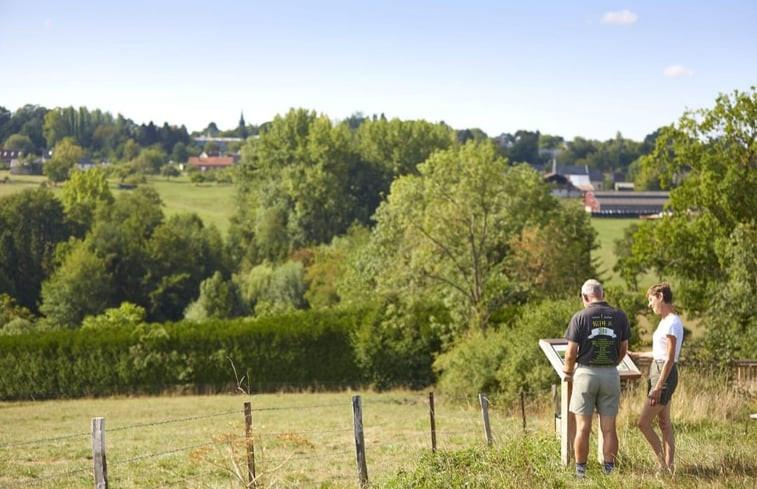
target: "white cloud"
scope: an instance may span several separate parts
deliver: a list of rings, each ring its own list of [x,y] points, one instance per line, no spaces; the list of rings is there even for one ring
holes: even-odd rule
[[[636,23],[638,19],[638,15],[628,10],[620,10],[622,11],[607,12],[602,15],[601,22],[604,24],[610,24],[627,25]]]
[[[691,69],[681,65],[670,65],[663,70],[663,74],[668,77],[690,77],[694,75],[694,71]]]

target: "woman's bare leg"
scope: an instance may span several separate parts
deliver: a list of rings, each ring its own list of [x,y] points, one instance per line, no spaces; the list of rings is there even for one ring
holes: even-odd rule
[[[664,410],[665,406],[659,405],[652,406],[646,401],[643,406],[641,414],[637,423],[637,426],[640,430],[652,448],[658,460],[660,467],[664,469],[668,466],[666,462],[661,440],[657,435],[651,425],[653,419],[658,416],[658,414]]]

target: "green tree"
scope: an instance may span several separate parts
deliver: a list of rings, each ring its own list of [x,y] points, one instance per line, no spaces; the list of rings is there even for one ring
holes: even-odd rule
[[[158,146],[143,149],[136,158],[132,161],[132,165],[134,166],[138,173],[153,174],[159,174],[162,166],[167,163],[168,159],[164,151]]]
[[[36,313],[40,296],[41,285],[53,268],[54,252],[57,244],[68,239],[71,231],[65,220],[62,204],[49,190],[43,189],[23,191],[0,198],[0,287],[7,287],[1,291],[13,296],[20,305]]]
[[[2,331],[6,325],[19,319],[24,320],[30,323],[34,320],[34,316],[29,309],[18,305],[13,297],[5,293],[0,293],[0,331]]]
[[[114,199],[103,172],[96,167],[82,172],[73,172],[70,179],[63,187],[60,198],[68,219],[79,227],[79,234],[82,235],[91,228],[97,208],[104,205],[109,205],[113,203]]]
[[[41,154],[46,145],[42,130],[45,116],[48,111],[46,108],[34,105],[27,104],[19,108],[12,114],[4,108],[0,106],[0,141],[5,141],[13,135],[19,135],[29,139],[31,147],[13,149],[23,149],[29,154]],[[9,148],[7,142],[4,147]]]
[[[52,182],[57,183],[67,180],[71,172],[80,161],[84,155],[84,151],[80,146],[76,144],[72,138],[64,138],[54,147],[52,159],[43,166],[43,172]]]
[[[108,273],[112,275],[114,287],[112,303],[130,302],[147,308],[149,291],[144,287],[144,280],[152,263],[149,257],[147,243],[154,231],[163,221],[162,202],[155,189],[148,186],[140,186],[132,191],[121,193],[110,206],[104,206],[98,209],[92,231],[87,235],[86,240],[89,248],[105,261]],[[180,251],[172,250],[178,255]]]
[[[220,272],[216,271],[212,276],[204,280],[200,286],[200,294],[197,300],[191,303],[187,308],[185,312],[186,319],[199,321],[211,318],[224,319],[244,315],[247,311],[243,304],[237,284],[231,280],[225,280]]]
[[[78,327],[87,315],[101,314],[110,303],[112,295],[112,277],[107,271],[105,261],[97,256],[82,243],[72,248],[62,264],[42,286],[41,294],[42,300],[40,312],[45,315],[47,323],[54,327],[65,328],[73,328]]]
[[[376,291],[380,294],[415,294],[419,292],[441,298],[451,308],[456,325],[464,329],[486,330],[492,315],[502,307],[523,300],[529,292],[528,281],[511,266],[513,240],[526,230],[554,225],[552,217],[560,213],[562,208],[537,173],[525,164],[511,168],[493,144],[470,142],[464,146],[433,154],[419,169],[419,176],[409,175],[395,180],[387,200],[376,213],[377,224],[373,238],[377,248],[373,255],[379,259],[366,270],[369,276],[374,273]],[[588,251],[593,245],[593,235],[582,230],[580,235],[587,250],[582,254],[584,262],[577,265],[577,271],[592,272]],[[566,236],[562,242],[570,241],[572,237]],[[582,276],[572,278],[577,282]]]
[[[725,365],[732,360],[754,358],[757,353],[757,312],[755,308],[754,301],[757,296],[757,229],[753,223],[737,225],[729,240],[718,254],[727,276],[724,284],[715,293],[708,313],[709,325],[705,343],[709,354],[713,359]]]
[[[222,273],[226,271],[223,266],[224,261],[220,234],[215,227],[207,228],[196,214],[178,214],[172,216],[153,230],[145,246],[149,263],[144,281],[144,289],[148,290],[149,302],[149,318],[154,321],[176,320],[181,319],[188,304],[197,298],[201,283],[216,271]]]
[[[28,136],[20,134],[13,134],[5,140],[2,146],[4,149],[8,149],[12,150],[21,151],[25,154],[33,153],[35,151],[35,147],[33,142]]]
[[[171,158],[175,164],[184,163],[188,161],[189,155],[186,144],[182,142],[177,142],[172,149]]]
[[[172,177],[176,178],[180,176],[181,174],[180,170],[173,164],[164,165],[161,170],[161,175],[166,177],[167,180]]]
[[[306,266],[305,275],[307,290],[304,296],[310,306],[314,308],[333,306],[341,302],[342,297],[339,291],[340,282],[345,283],[345,277],[350,271],[350,254],[365,246],[370,238],[370,231],[364,226],[357,224],[351,227],[345,235],[335,237],[330,244],[317,246],[313,251],[313,256]],[[356,302],[370,302],[366,297]],[[352,289],[352,283],[346,287]],[[353,298],[355,290],[351,290]]]
[[[98,329],[117,328],[134,327],[143,323],[146,316],[145,310],[140,306],[126,302],[124,302],[117,308],[108,308],[102,314],[86,316],[82,322],[82,329]]]
[[[237,174],[238,193],[237,210],[233,219],[230,239],[238,254],[245,257],[252,263],[259,263],[263,260],[282,261],[291,250],[330,241],[332,237],[344,233],[357,216],[365,213],[358,203],[358,196],[352,185],[351,175],[358,158],[351,146],[351,135],[346,125],[334,126],[328,118],[302,110],[293,110],[283,117],[277,116],[267,131],[257,139],[248,139]]]
[[[247,306],[257,316],[271,315],[304,308],[307,304],[304,298],[306,287],[304,276],[304,268],[301,262],[287,262],[277,267],[268,263],[264,263],[253,267],[247,275],[240,279],[242,295]]]
[[[518,130],[511,138],[507,148],[503,154],[513,163],[529,163],[533,165],[537,165],[541,163],[539,152],[540,133],[538,131],[532,132],[533,131]]]
[[[692,313],[707,316],[713,325],[722,321],[721,314],[743,327],[753,323],[754,309],[750,304],[751,315],[723,308],[717,299],[725,290],[735,293],[739,301],[753,289],[754,247],[748,242],[756,224],[757,194],[757,152],[754,147],[757,130],[757,90],[753,87],[750,91],[718,96],[714,108],[687,111],[676,125],[664,128],[660,131],[654,151],[642,161],[646,170],[659,174],[661,186],[667,187],[679,182],[671,191],[666,216],[661,220],[643,222],[633,235],[633,246],[618,260],[618,269],[625,270],[628,279],[633,281],[635,272],[641,270],[655,270],[658,275],[676,279],[679,302]]]

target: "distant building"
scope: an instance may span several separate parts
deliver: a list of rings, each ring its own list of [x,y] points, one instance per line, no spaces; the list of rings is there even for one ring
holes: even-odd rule
[[[206,156],[189,157],[187,164],[188,167],[194,167],[202,171],[205,171],[219,169],[223,169],[231,167],[238,161],[238,155],[228,156]]]
[[[646,191],[642,192],[630,191],[598,191],[596,192],[587,192],[584,196],[584,204],[586,211],[597,217],[637,217],[661,215],[669,199],[669,191]]]
[[[553,195],[561,197],[572,197],[584,195],[584,193],[602,189],[604,184],[604,179],[602,173],[596,170],[591,170],[586,166],[565,166],[557,165],[556,160],[552,159],[552,171],[543,176],[546,181],[555,183],[555,188]]]
[[[195,142],[200,148],[204,148],[207,143],[213,143],[217,146],[220,153],[225,153],[228,149],[229,143],[236,142],[242,142],[245,140],[243,138],[235,137],[220,137],[202,136],[198,136],[193,138]]]
[[[10,165],[11,162],[20,158],[23,156],[23,151],[19,150],[14,150],[1,148],[0,151],[0,164],[6,165]]]

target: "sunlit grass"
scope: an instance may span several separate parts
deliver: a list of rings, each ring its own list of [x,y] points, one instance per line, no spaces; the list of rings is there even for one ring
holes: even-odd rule
[[[352,407],[355,392],[90,399],[62,401],[0,403],[0,487],[56,487],[61,489],[92,486],[91,418],[104,416],[110,487],[129,488],[162,487],[243,487],[247,476],[247,464],[243,402],[252,402],[256,472],[261,488],[308,487],[352,488],[357,486],[357,476]],[[492,398],[490,417],[494,446],[487,448],[477,399],[450,399],[436,395],[437,455],[432,458],[428,398],[427,393],[396,391],[385,393],[361,392],[369,480],[373,487],[493,487],[573,487],[572,469],[559,464],[559,441],[555,435],[553,409],[548,393],[530,398],[526,406],[527,424],[524,430],[519,406],[501,406]],[[618,419],[620,445],[618,478],[605,479],[596,460],[596,421],[592,437],[590,457],[590,481],[580,487],[643,487],[719,488],[756,487],[757,463],[753,456],[757,440],[757,422],[748,426],[748,413],[757,411],[754,394],[729,386],[724,380],[681,368],[681,381],[672,406],[678,449],[676,479],[666,482],[654,479],[655,458],[635,426],[645,396],[638,387],[625,390]],[[402,485],[412,474],[422,474],[430,484],[432,472],[449,485]]]

